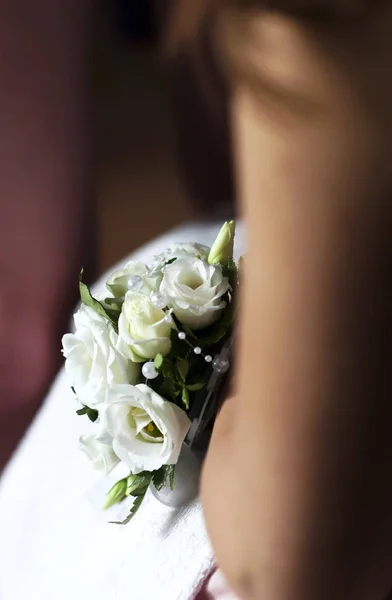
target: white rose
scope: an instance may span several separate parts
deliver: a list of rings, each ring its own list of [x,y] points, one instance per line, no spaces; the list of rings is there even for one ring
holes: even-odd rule
[[[146,470],[150,471],[157,470],[164,465],[176,464],[185,438],[190,428],[191,422],[184,411],[172,403],[164,399],[143,383],[137,386],[121,385],[114,385],[109,388],[107,394],[107,405],[102,417],[103,426],[112,438],[112,446],[115,453],[134,475]]]
[[[221,267],[217,265],[209,265],[204,261],[194,257],[178,260],[165,268],[161,289],[169,298],[169,306],[173,308],[175,316],[184,324],[195,330],[202,329],[214,323],[219,317],[227,303],[221,299],[229,291],[229,279],[223,276]]]
[[[127,263],[123,269],[116,270],[109,278],[107,282],[107,287],[115,298],[123,298],[126,294],[128,290],[129,281],[131,277],[140,278],[140,287],[139,291],[148,295],[151,293],[158,291],[161,282],[162,276],[160,273],[156,273],[150,274],[145,263],[132,261]]]
[[[111,446],[105,444],[100,441],[99,438],[94,435],[83,435],[80,439],[81,450],[84,452],[92,463],[94,468],[98,470],[101,470],[108,474],[116,467],[120,460],[114,452]]]
[[[140,378],[140,366],[128,360],[117,351],[118,337],[112,325],[90,307],[82,306],[74,316],[76,330],[75,334],[65,334],[62,340],[63,352],[66,359],[65,367],[80,402],[89,406],[96,406],[104,401],[107,386],[114,383],[125,383],[136,384]]]
[[[128,292],[125,297],[118,325],[119,329],[119,340],[118,349],[125,356],[136,362],[142,362],[154,358],[159,353],[165,356],[170,352],[171,346],[171,331],[174,326],[172,319],[162,310],[157,308],[148,297],[141,293],[132,292]]]
[[[207,261],[210,251],[210,247],[195,243],[174,243],[162,253],[154,257],[153,263],[151,265],[153,272],[160,272],[166,263],[170,261],[185,258],[192,256]]]

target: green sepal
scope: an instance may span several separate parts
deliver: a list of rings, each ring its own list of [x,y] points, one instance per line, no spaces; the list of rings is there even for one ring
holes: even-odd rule
[[[184,405],[186,410],[189,410],[189,392],[187,388],[187,387],[184,386],[182,390],[182,401]]]
[[[236,226],[236,224],[234,220],[224,223],[219,232],[209,254],[208,259],[208,264],[220,264],[224,266],[232,259],[234,246],[234,241]]]
[[[117,298],[111,297],[106,297],[104,301],[102,303],[105,308],[108,307],[112,310],[116,312],[121,312],[123,301],[119,302]]]
[[[110,524],[124,525],[128,524],[138,511],[144,499],[152,478],[153,473],[145,471],[137,475],[130,475],[126,480],[126,485],[125,496],[131,496],[136,497],[128,516],[123,522],[114,521]]]
[[[237,272],[237,266],[234,259],[232,258],[230,258],[227,263],[226,268],[225,266],[224,271],[225,275],[229,275]]]
[[[232,292],[234,292],[238,284],[238,269],[236,264],[233,258],[232,258],[228,261],[227,265],[223,271],[225,276],[228,277]]]
[[[137,475],[132,475],[127,478],[126,496],[132,496],[137,497],[145,494],[150,484],[152,477],[152,473],[150,472],[144,471]]]

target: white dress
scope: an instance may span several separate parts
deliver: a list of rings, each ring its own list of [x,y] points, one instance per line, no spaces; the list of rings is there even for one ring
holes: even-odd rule
[[[124,527],[109,524],[107,516],[100,509],[103,491],[107,491],[108,485],[79,450],[78,437],[86,431],[86,419],[76,416],[73,396],[62,368],[31,427],[4,472],[0,482],[0,600],[179,600],[192,600],[215,564],[198,499],[179,509],[167,508],[148,493],[145,502],[133,521]],[[188,226],[175,230],[137,251],[131,258],[148,261],[173,242],[193,241],[211,245],[219,228],[218,224]],[[242,253],[241,226],[237,235],[236,253]],[[105,275],[94,288],[95,293],[104,286]]]

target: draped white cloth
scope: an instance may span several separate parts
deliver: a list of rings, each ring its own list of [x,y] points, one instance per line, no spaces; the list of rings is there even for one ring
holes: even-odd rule
[[[148,493],[144,503],[134,520],[126,527],[108,524],[106,514],[99,510],[102,499],[103,487],[107,491],[108,481],[101,482],[101,475],[95,471],[79,449],[77,438],[86,431],[86,418],[75,416],[75,402],[63,368],[57,377],[38,414],[0,480],[0,600],[191,600],[196,596],[214,565],[213,553],[207,536],[200,504],[197,499],[179,509],[167,508]],[[211,245],[220,225],[196,225],[176,229],[142,248],[129,258],[148,261],[173,242],[192,241]],[[243,236],[239,227],[236,246],[238,254],[242,252]],[[102,289],[106,279],[105,275],[92,290],[97,294]]]

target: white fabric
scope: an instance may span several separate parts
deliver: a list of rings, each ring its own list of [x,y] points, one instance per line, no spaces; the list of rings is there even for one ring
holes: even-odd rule
[[[75,402],[64,372],[61,370],[38,415],[0,480],[0,600],[192,600],[213,567],[214,561],[198,499],[182,509],[170,509],[161,504],[149,493],[135,519],[126,527],[108,524],[106,515],[94,506],[94,502],[100,504],[103,482],[79,449],[77,438],[86,431],[86,419],[75,415]],[[141,249],[132,258],[148,261],[174,241],[194,241],[211,244],[217,232],[217,226],[195,225],[176,230]],[[95,294],[104,287],[104,276],[94,289]]]

